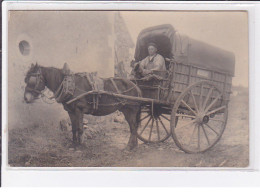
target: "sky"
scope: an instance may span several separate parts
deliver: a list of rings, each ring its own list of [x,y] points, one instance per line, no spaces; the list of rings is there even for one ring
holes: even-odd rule
[[[197,11],[145,11],[132,11],[124,12],[120,12],[127,25],[134,42],[136,42],[139,32],[144,28],[162,24],[171,24],[179,33],[184,34],[190,37],[213,45],[232,52],[235,54],[236,61],[235,68],[235,76],[233,79],[233,85],[237,85],[248,86],[248,19],[247,12],[241,11],[231,11],[227,12],[221,11],[203,11],[205,12]]]

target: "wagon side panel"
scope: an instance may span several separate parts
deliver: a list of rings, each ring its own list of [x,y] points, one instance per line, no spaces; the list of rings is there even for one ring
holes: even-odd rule
[[[175,102],[179,96],[188,86],[196,83],[203,80],[207,80],[213,82],[223,93],[223,97],[219,98],[217,102],[212,108],[213,108],[228,104],[230,98],[232,82],[232,76],[227,73],[219,72],[202,68],[195,65],[190,65],[178,64],[176,63],[171,65],[173,65],[172,72],[171,87],[169,88],[167,102]],[[204,101],[210,89],[206,86],[202,88],[198,87],[194,90],[193,89],[193,94],[196,99],[202,96],[202,100]],[[219,96],[217,91],[213,91],[211,98],[209,103]],[[193,107],[191,108],[195,108],[193,102],[192,98],[188,99],[188,100]]]

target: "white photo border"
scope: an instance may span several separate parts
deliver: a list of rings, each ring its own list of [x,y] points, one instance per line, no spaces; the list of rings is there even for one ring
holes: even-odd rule
[[[260,131],[256,129],[260,126],[260,120],[255,116],[260,115],[260,100],[260,90],[258,89],[260,85],[260,72],[260,66],[257,66],[257,61],[260,61],[260,55],[255,54],[260,52],[260,4],[252,2],[187,2],[120,2],[106,1],[88,2],[78,1],[71,2],[61,1],[24,1],[16,2],[9,1],[2,4],[2,26],[3,31],[2,46],[3,50],[2,65],[2,167],[2,185],[5,186],[103,186],[205,186],[240,186],[259,185],[260,175],[259,168],[260,144],[258,140],[260,139]],[[214,11],[248,11],[249,41],[249,124],[249,131],[250,165],[246,168],[208,168],[189,167],[185,168],[171,167],[89,167],[43,167],[39,168],[33,167],[8,167],[7,143],[8,137],[7,123],[8,100],[7,84],[8,76],[7,72],[8,60],[8,11],[12,10],[112,10],[125,10],[129,11],[134,10],[147,11],[151,10],[168,11],[195,11],[193,10],[201,11],[205,10]]]

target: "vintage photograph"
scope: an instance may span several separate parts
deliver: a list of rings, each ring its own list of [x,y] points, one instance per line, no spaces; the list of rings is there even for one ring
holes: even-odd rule
[[[12,11],[8,14],[8,166],[12,167],[211,167],[220,168],[224,167],[245,168],[249,166],[249,105],[248,70],[249,66],[248,51],[248,13],[244,11],[78,11]]]

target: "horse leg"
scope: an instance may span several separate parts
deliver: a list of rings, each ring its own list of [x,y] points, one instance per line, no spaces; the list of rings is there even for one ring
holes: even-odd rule
[[[83,112],[79,109],[76,109],[76,117],[77,121],[76,121],[77,137],[77,141],[79,145],[83,143],[83,137],[82,139],[83,131],[83,114],[84,116]]]
[[[76,114],[74,112],[70,112],[68,113],[71,121],[72,128],[72,132],[73,138],[72,137],[73,141],[73,147],[75,147],[77,142],[76,134],[77,130],[76,122],[77,122]]]
[[[137,134],[138,124],[140,116],[140,108],[138,107],[131,107],[133,108],[128,108],[122,109],[123,115],[124,113],[125,118],[129,125],[130,129],[130,137],[127,145],[127,149],[130,150],[134,149],[138,145]]]

